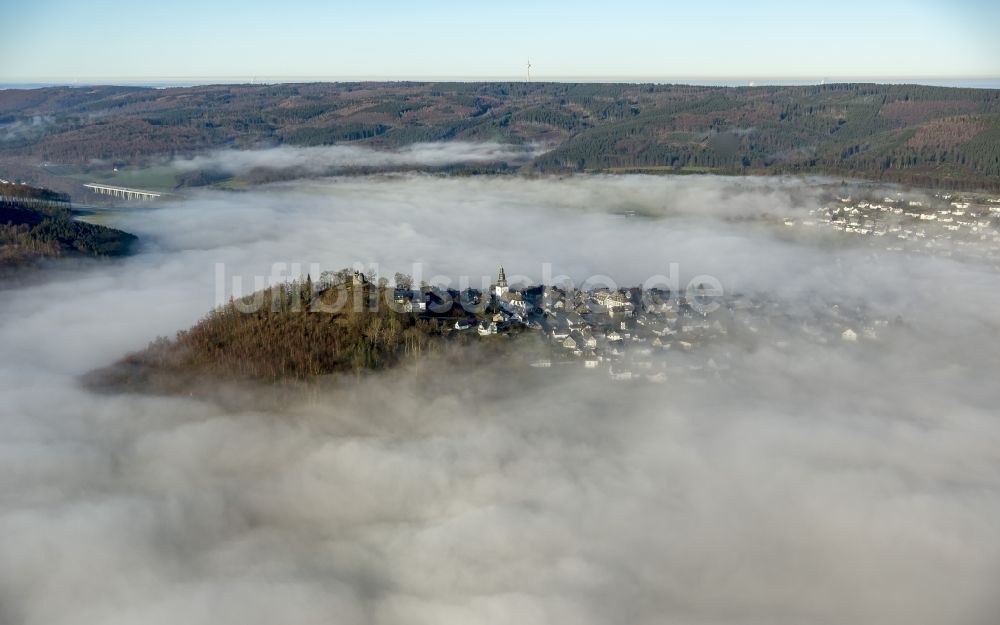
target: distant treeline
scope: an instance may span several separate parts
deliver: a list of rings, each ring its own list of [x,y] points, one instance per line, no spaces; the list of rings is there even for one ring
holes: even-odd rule
[[[910,85],[844,84],[731,88],[643,84],[506,83],[393,83],[320,83],[272,85],[223,85],[165,89],[118,87],[59,88],[0,91],[0,143],[7,157],[88,166],[95,161],[137,165],[155,156],[189,155],[208,148],[360,143],[377,147],[394,147],[421,141],[464,140],[513,142],[543,141],[555,148],[525,167],[544,172],[612,170],[749,174],[829,173],[941,186],[1000,188],[1000,90],[947,88]]]
[[[43,188],[9,182],[0,182],[0,201],[17,202],[25,206],[33,206],[68,205],[71,199],[68,195]]]

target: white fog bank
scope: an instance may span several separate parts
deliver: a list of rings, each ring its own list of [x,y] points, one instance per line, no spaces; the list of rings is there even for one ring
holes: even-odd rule
[[[242,175],[259,168],[275,170],[293,170],[312,175],[333,173],[346,168],[435,167],[466,163],[471,164],[508,162],[512,164],[522,164],[545,152],[543,146],[505,144],[494,142],[453,142],[414,143],[400,148],[382,150],[353,145],[336,145],[307,147],[285,146],[253,150],[221,150],[189,158],[174,160],[173,165],[182,171],[199,170],[217,171],[233,175]]]
[[[884,253],[848,239],[799,240],[764,224],[737,221],[746,215],[799,215],[819,200],[808,182],[703,178],[597,177],[534,180],[397,175],[287,183],[240,193],[211,192],[112,216],[115,225],[142,236],[142,253],[113,263],[88,263],[0,298],[0,624],[364,624],[732,623],[993,624],[1000,609],[995,582],[1000,578],[1000,458],[999,379],[1000,276],[989,268],[951,259]],[[729,291],[769,291],[788,313],[774,330],[792,333],[815,300],[864,303],[875,312],[905,321],[879,345],[766,344],[739,357],[725,378],[630,387],[567,368],[541,381],[532,370],[518,376],[486,364],[460,371],[429,360],[421,368],[390,371],[283,408],[233,411],[197,398],[98,395],[81,388],[77,376],[196,322],[214,303],[216,263],[225,263],[226,277],[269,275],[275,262],[328,269],[377,263],[385,277],[420,263],[426,279],[493,276],[501,262],[509,275],[539,281],[543,263],[578,282],[599,273],[630,286],[677,263],[684,278],[710,273]]]

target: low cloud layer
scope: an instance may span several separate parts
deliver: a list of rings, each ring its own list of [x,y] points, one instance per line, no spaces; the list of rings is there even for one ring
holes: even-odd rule
[[[174,165],[182,171],[201,170],[216,171],[240,176],[256,169],[293,170],[312,175],[327,174],[350,168],[438,167],[466,163],[493,163],[506,162],[515,164],[527,162],[544,151],[539,145],[520,146],[493,142],[474,143],[466,142],[414,143],[400,148],[381,150],[358,146],[340,145],[305,147],[284,146],[258,150],[225,150],[174,161]]]
[[[36,115],[30,118],[18,119],[5,123],[0,123],[0,141],[14,141],[33,138],[44,133],[48,127],[54,123],[54,119],[50,116]]]
[[[611,177],[524,180],[396,175],[286,183],[243,193],[205,192],[154,207],[113,213],[114,224],[144,237],[140,256],[56,271],[43,283],[3,293],[0,314],[0,622],[30,624],[207,623],[830,623],[991,624],[1000,610],[994,583],[1000,576],[1000,424],[996,417],[1000,361],[990,348],[1000,331],[1000,276],[987,267],[947,259],[884,253],[853,238],[798,240],[765,221],[739,222],[740,216],[801,214],[820,200],[814,181]],[[788,343],[767,342],[740,356],[726,378],[631,387],[571,369],[514,374],[500,362],[459,371],[440,362],[389,372],[275,409],[263,390],[258,409],[233,411],[194,397],[97,396],[79,387],[76,376],[194,322],[214,303],[216,262],[225,263],[227,278],[270,274],[274,262],[330,268],[377,262],[384,276],[421,264],[426,277],[492,276],[501,262],[510,274],[538,281],[544,264],[578,282],[600,272],[623,284],[638,283],[677,262],[684,277],[711,273],[729,290],[771,292],[787,313],[772,331]],[[880,315],[905,317],[905,324],[878,345],[809,345],[792,337],[815,300],[865,303]]]

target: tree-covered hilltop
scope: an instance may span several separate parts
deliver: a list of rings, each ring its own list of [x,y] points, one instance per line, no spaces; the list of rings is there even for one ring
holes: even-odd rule
[[[120,389],[174,391],[189,388],[200,380],[279,382],[289,380],[306,380],[330,374],[363,372],[391,367],[407,359],[440,351],[446,344],[460,346],[476,339],[470,332],[451,332],[453,320],[467,316],[460,308],[441,315],[410,313],[394,302],[394,289],[384,285],[343,283],[317,288],[309,280],[274,286],[216,308],[188,330],[179,332],[173,339],[159,338],[142,351],[129,355],[111,367],[91,374],[87,379],[93,386]],[[502,342],[502,335],[486,342]]]
[[[22,265],[41,257],[52,257],[70,254],[81,254],[91,256],[117,256],[127,254],[136,240],[134,235],[107,227],[74,220],[68,197],[51,191],[18,184],[0,183],[0,268]]]
[[[33,177],[72,192],[80,180],[60,176],[58,165],[69,165],[74,172],[148,163],[158,158],[191,155],[206,149],[343,144],[396,147],[419,142],[457,140],[543,143],[554,148],[525,167],[536,172],[627,171],[745,174],[824,173],[952,188],[1000,188],[1000,90],[853,83],[804,86],[720,87],[647,84],[366,82],[263,85],[218,85],[165,89],[129,87],[56,88],[0,91],[0,176]],[[210,171],[182,182],[213,179]],[[50,168],[25,167],[49,162]]]

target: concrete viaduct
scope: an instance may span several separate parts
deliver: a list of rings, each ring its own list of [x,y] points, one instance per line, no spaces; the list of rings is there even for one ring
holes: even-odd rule
[[[149,200],[161,197],[162,193],[113,186],[95,183],[88,183],[83,186],[92,190],[96,193],[101,194],[110,195],[128,200]]]

